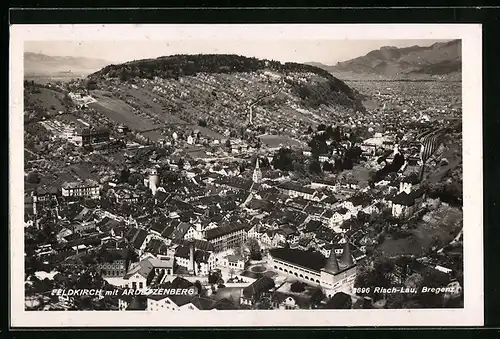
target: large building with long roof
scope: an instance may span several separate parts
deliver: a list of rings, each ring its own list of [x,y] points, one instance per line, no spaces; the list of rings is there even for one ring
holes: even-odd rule
[[[277,248],[269,250],[270,262],[273,268],[279,272],[290,276],[297,280],[313,285],[319,285],[323,290],[327,296],[332,296],[337,292],[341,291],[348,292],[352,289],[356,275],[357,267],[350,250],[349,240],[344,245],[342,254],[339,259],[333,250],[327,259],[319,252],[303,251],[298,249],[282,248]]]

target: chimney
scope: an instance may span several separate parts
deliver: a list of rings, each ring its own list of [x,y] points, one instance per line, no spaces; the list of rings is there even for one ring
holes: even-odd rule
[[[336,274],[339,270],[339,267],[335,252],[334,248],[332,248],[328,259],[324,268],[324,270],[329,271],[327,272]]]
[[[348,267],[350,267],[354,265],[354,264],[351,252],[350,251],[350,246],[348,238],[345,244],[344,245],[343,252],[340,260],[341,262],[342,263]]]

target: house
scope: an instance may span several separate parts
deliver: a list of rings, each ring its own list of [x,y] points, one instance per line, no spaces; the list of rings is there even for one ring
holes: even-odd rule
[[[247,234],[248,234],[248,238],[254,238],[258,240],[260,240],[260,238],[262,234],[262,232],[260,232],[260,225],[258,224],[254,224],[256,225],[252,225],[250,229],[248,229]]]
[[[357,271],[357,266],[351,254],[349,242],[345,242],[342,256],[338,259],[333,250],[327,259],[320,253],[313,251],[303,251],[299,249],[291,249],[287,248],[271,249],[269,252],[269,264],[281,273],[289,276],[304,283],[317,285],[323,289],[325,295],[330,296],[339,291],[350,291],[353,286]]]
[[[246,225],[242,223],[232,223],[210,229],[205,231],[205,239],[213,245],[215,253],[224,251],[241,245],[241,243],[245,242],[247,238],[247,233],[245,230]]]
[[[244,258],[234,255],[229,255],[224,257],[217,261],[217,266],[230,269],[240,270],[244,270],[244,267],[245,263]]]
[[[130,241],[135,249],[141,254],[144,250],[147,244],[147,239],[148,233],[146,230],[142,229],[134,229],[136,230],[132,237]]]
[[[392,216],[399,218],[408,218],[414,214],[418,210],[422,207],[422,204],[425,197],[425,191],[423,187],[418,189],[407,193],[407,190],[402,191],[392,198]]]
[[[303,185],[290,181],[281,183],[277,186],[282,192],[288,195],[293,198],[294,197],[301,197],[307,200],[314,200],[318,201],[320,200],[316,195],[317,191],[309,187],[301,186]]]
[[[299,303],[297,301],[293,296],[280,293],[276,294],[273,298],[273,303],[274,309],[287,310],[296,310],[300,309]]]
[[[148,259],[144,259],[130,268],[128,272],[124,275],[125,285],[124,287],[129,288],[136,290],[142,290],[146,289],[148,285],[152,282],[155,272],[154,272],[152,263]]]
[[[176,226],[174,231],[173,232],[170,237],[173,240],[178,240],[182,239],[183,240],[198,239],[202,240],[201,225],[199,225],[198,229],[193,226],[192,224],[184,222],[182,222]]]
[[[181,245],[176,248],[175,253],[175,261],[177,265],[183,267],[193,274],[203,276],[207,276],[211,270],[215,269],[216,258],[212,252],[199,249],[196,249],[194,243],[192,243],[187,246]]]
[[[67,197],[86,197],[92,199],[96,199],[100,197],[100,185],[96,181],[90,180],[86,180],[79,182],[65,182],[61,187],[62,196]]]
[[[133,289],[144,290],[153,283],[156,284],[160,283],[166,278],[164,277],[173,275],[173,270],[174,260],[171,258],[166,258],[160,259],[150,256],[143,259],[138,263],[133,264],[123,278],[125,281],[125,287]]]
[[[319,179],[314,179],[313,181],[312,179],[310,186],[312,189],[327,188],[333,191],[336,191],[337,187],[337,183],[336,182]]]
[[[265,296],[271,292],[269,291],[275,287],[274,280],[266,276],[263,276],[242,290],[240,298],[240,305],[253,306],[257,302],[264,296]]]
[[[73,223],[69,226],[72,230],[74,233],[79,232],[86,232],[97,229],[96,228],[96,222],[92,220],[93,221],[89,221],[77,222]]]
[[[104,278],[111,277],[123,277],[127,272],[128,265],[127,250],[121,250],[119,251],[113,250],[111,251],[105,251],[102,258],[103,262],[98,265],[98,269],[101,273]]]

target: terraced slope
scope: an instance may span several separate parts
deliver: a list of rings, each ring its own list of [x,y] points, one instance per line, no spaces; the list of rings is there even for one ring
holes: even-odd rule
[[[299,129],[305,129],[311,125],[334,121],[337,113],[364,109],[361,104],[360,95],[343,82],[322,69],[312,66],[292,63],[282,64],[276,61],[262,60],[232,55],[181,55],[155,59],[141,60],[118,65],[110,65],[88,77],[99,91],[106,91],[108,96],[96,95],[97,99],[105,106],[110,107],[106,102],[120,100],[131,108],[135,115],[146,116],[157,124],[201,124],[215,133],[222,134],[237,127],[259,126],[269,133],[295,133]],[[123,115],[127,111],[121,109]]]

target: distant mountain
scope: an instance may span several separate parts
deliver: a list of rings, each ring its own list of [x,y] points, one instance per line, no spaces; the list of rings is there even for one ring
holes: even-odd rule
[[[309,63],[322,68],[342,78],[346,78],[347,73],[353,76],[370,75],[393,78],[403,77],[443,76],[461,73],[462,62],[461,57],[461,40],[452,40],[452,41],[441,43],[436,43],[427,47],[415,46],[400,48],[389,46],[382,47],[378,50],[374,50],[363,56],[346,61],[337,63],[335,66],[328,66],[316,63]]]
[[[24,55],[24,70],[25,76],[31,76],[36,75],[41,76],[76,75],[85,76],[94,72],[110,64],[107,60],[81,57],[61,56],[50,56],[36,53],[26,52]]]

